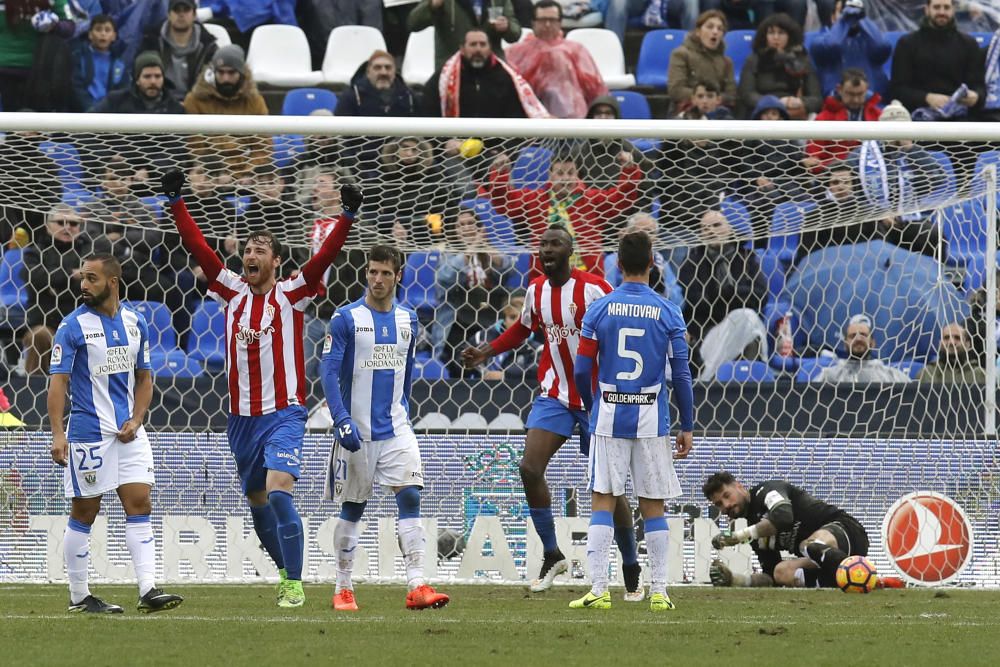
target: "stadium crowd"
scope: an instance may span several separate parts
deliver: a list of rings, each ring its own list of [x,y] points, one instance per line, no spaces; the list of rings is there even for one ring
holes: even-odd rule
[[[695,378],[709,381],[741,359],[774,371],[799,371],[798,358],[815,361],[817,381],[982,382],[985,339],[982,252],[958,254],[929,213],[974,181],[987,146],[923,146],[911,142],[570,140],[520,145],[508,140],[304,137],[293,148],[259,137],[75,137],[11,131],[0,141],[0,188],[14,196],[32,182],[32,207],[48,211],[40,216],[7,208],[4,222],[4,327],[22,374],[46,372],[55,326],[77,303],[79,262],[92,251],[111,251],[123,264],[124,299],[164,304],[177,349],[198,350],[191,323],[200,316],[207,285],[168,226],[162,226],[163,204],[151,183],[169,165],[186,167],[188,207],[215,230],[216,249],[228,266],[240,272],[240,232],[263,227],[290,241],[291,266],[300,266],[322,242],[340,211],[339,186],[353,181],[375,190],[363,215],[368,230],[411,251],[401,297],[417,310],[427,332],[420,345],[426,377],[479,376],[491,380],[534,372],[534,360],[526,351],[495,357],[488,368],[466,371],[456,362],[461,348],[497,337],[514,319],[529,279],[538,273],[529,252],[550,222],[563,222],[575,235],[578,267],[619,282],[615,258],[603,251],[628,229],[648,230],[663,242],[652,277],[656,289],[683,307],[689,330]],[[668,117],[696,121],[734,118],[810,122],[832,120],[901,122],[1000,119],[1000,31],[981,42],[958,26],[955,0],[927,0],[917,30],[901,35],[883,32],[858,0],[815,0],[820,29],[805,33],[808,2],[635,1],[424,0],[383,9],[376,0],[253,2],[202,1],[233,43],[224,45],[197,17],[197,0],[133,3],[9,0],[0,14],[0,102],[2,109],[107,113],[268,114],[268,104],[245,54],[253,28],[272,22],[303,25],[314,64],[323,63],[329,30],[341,25],[368,25],[383,31],[388,48],[374,50],[336,97],[329,90],[309,112],[318,115],[616,119],[633,116],[637,91],[611,92],[591,51],[563,31],[603,25],[622,41],[626,25],[688,31],[662,60]],[[899,344],[885,357],[921,365],[904,371],[880,361],[877,313],[829,311],[824,325],[842,341],[830,346],[799,330],[802,304],[783,301],[784,288],[832,261],[855,267],[899,251],[956,274],[954,292],[972,303],[919,350]],[[335,307],[361,296],[364,254],[347,250],[333,265],[326,295],[309,311],[306,335],[317,349]],[[398,66],[408,32],[435,27],[434,74],[422,87],[406,83]],[[790,215],[811,231],[750,243]],[[727,31],[746,29],[750,49],[735,61],[727,53]],[[59,151],[75,155],[74,171]],[[347,244],[360,246],[357,229]]]

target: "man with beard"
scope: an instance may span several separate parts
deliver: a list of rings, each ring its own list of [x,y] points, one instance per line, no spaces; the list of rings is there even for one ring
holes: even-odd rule
[[[855,173],[848,164],[839,160],[830,163],[825,171],[826,187],[813,196],[817,207],[805,213],[803,228],[811,231],[802,231],[794,262],[798,263],[808,254],[828,247],[866,242],[879,237],[878,221],[868,221],[843,225],[842,221],[856,220],[861,217],[861,202],[855,187]]]
[[[934,362],[927,364],[920,372],[917,379],[922,383],[947,384],[985,384],[985,371],[976,361],[970,353],[970,343],[968,333],[960,323],[951,323],[942,327],[938,359]]]
[[[214,36],[200,24],[196,17],[197,0],[170,0],[166,20],[156,29],[144,35],[142,46],[143,51],[155,51],[166,65],[164,75],[171,85],[171,93],[179,102],[194,85],[200,72],[218,50],[218,44]]]
[[[393,57],[385,51],[376,50],[366,63],[361,65],[353,77],[350,86],[343,91],[338,100],[335,115],[349,116],[407,117],[416,115],[417,107],[415,96],[399,75]]]
[[[493,53],[486,31],[476,28],[468,31],[460,48],[425,85],[424,106],[425,115],[432,117],[500,118],[547,117],[547,113],[523,78]]]
[[[853,315],[844,330],[844,341],[848,356],[834,365],[823,369],[815,381],[820,382],[851,383],[873,382],[880,383],[898,383],[911,381],[909,376],[902,371],[885,365],[882,361],[873,356],[876,346],[870,318],[864,315]]]
[[[927,107],[939,110],[946,106],[957,89],[964,84],[969,87],[967,94],[957,101],[972,114],[981,109],[985,98],[985,69],[984,58],[974,38],[958,30],[955,21],[954,0],[926,0],[924,16],[917,30],[900,38],[893,53],[891,80],[892,97],[897,99],[909,110]],[[973,117],[962,119],[977,120]]]
[[[575,268],[571,263],[574,239],[562,224],[552,224],[541,234],[538,255],[543,274],[532,281],[526,293],[520,320],[496,339],[463,351],[462,360],[467,369],[484,365],[492,357],[517,348],[537,330],[546,340],[537,372],[541,393],[535,400],[527,420],[525,449],[519,468],[532,522],[543,546],[544,559],[538,577],[530,585],[531,592],[542,592],[552,587],[555,577],[568,571],[568,561],[557,544],[550,491],[544,477],[549,461],[572,435],[575,427],[579,427],[581,452],[589,453],[589,428],[583,402],[574,383],[574,361],[578,351],[582,321],[590,305],[613,290],[603,279]],[[626,589],[625,601],[643,601],[645,592],[640,589],[640,573],[632,514],[625,496],[619,496],[614,507],[614,536],[622,555],[622,566]]]
[[[160,56],[151,50],[139,54],[135,60],[133,69],[134,75],[134,83],[130,88],[111,92],[98,103],[91,108],[90,112],[101,113],[182,114],[186,113],[184,107],[165,90],[169,85],[164,76],[164,68]]]
[[[713,585],[727,587],[836,587],[836,567],[849,555],[867,556],[869,541],[865,529],[856,519],[842,509],[817,499],[801,488],[781,480],[770,480],[748,489],[729,472],[721,471],[710,476],[703,485],[704,496],[731,521],[740,518],[746,519],[748,528],[716,534],[711,541],[715,550],[749,543],[757,556],[762,572],[749,574],[735,574],[718,559],[710,566],[710,575]],[[795,558],[783,560],[781,551],[791,552]]]
[[[499,53],[502,47],[501,38],[509,44],[516,43],[521,36],[522,28],[515,14],[514,4],[509,0],[421,0],[407,16],[407,27],[412,33],[433,26],[435,31],[435,67],[439,69],[450,56],[460,47],[465,35],[471,30],[483,32],[492,50]]]

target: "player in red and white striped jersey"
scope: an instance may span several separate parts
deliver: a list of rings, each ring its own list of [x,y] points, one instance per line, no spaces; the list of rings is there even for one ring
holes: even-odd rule
[[[538,371],[541,393],[535,400],[528,418],[525,450],[519,468],[534,527],[543,543],[544,559],[539,576],[530,586],[536,592],[550,589],[555,577],[568,569],[568,562],[558,546],[551,507],[551,495],[544,476],[549,461],[573,432],[574,426],[579,428],[582,452],[589,449],[588,420],[573,380],[574,365],[583,317],[589,305],[613,291],[609,284],[597,276],[572,268],[573,238],[562,224],[553,224],[540,236],[539,261],[544,275],[533,280],[528,288],[520,320],[494,341],[463,351],[463,361],[467,367],[479,366],[491,357],[519,346],[536,330],[546,338]],[[632,514],[626,499],[621,496],[614,514],[616,539],[621,550],[628,600],[642,600],[644,596],[639,587],[639,572]]]
[[[301,520],[293,504],[292,491],[300,473],[300,459],[306,420],[303,330],[305,309],[322,288],[323,275],[343,245],[364,196],[354,185],[345,185],[341,192],[343,213],[318,252],[291,278],[277,280],[282,258],[282,244],[268,231],[250,231],[243,247],[243,276],[228,270],[207,243],[180,196],[184,183],[184,173],[173,169],[161,179],[180,237],[206,275],[210,296],[225,306],[227,365],[230,394],[230,413],[227,434],[258,536],[278,568],[281,578],[278,597],[278,606],[297,607],[305,603],[301,580],[304,541]]]

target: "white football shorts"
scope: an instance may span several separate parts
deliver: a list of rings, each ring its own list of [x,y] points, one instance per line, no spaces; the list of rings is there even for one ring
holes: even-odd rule
[[[360,449],[356,452],[348,451],[337,444],[333,446],[328,463],[324,499],[345,502],[365,503],[371,496],[374,483],[389,487],[416,486],[423,489],[422,463],[417,438],[411,430],[402,435],[389,439],[377,441],[363,441]]]
[[[80,497],[96,497],[130,483],[142,483],[152,486],[155,482],[151,444],[144,429],[140,427],[134,440],[128,443],[121,443],[116,436],[110,436],[99,442],[89,443],[69,443],[69,462],[64,471],[65,496],[69,498]]]
[[[626,483],[630,473],[635,492],[638,497],[654,499],[665,499],[681,496],[680,484],[673,465],[672,450],[669,437],[656,437],[631,439],[594,435],[591,442],[589,458],[589,491],[617,496],[626,494]]]

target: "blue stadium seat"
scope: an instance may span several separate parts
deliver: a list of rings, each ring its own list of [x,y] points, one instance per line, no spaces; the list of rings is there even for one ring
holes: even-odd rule
[[[517,188],[540,189],[548,182],[550,165],[553,154],[551,149],[540,146],[528,146],[520,150],[512,166],[511,179],[513,186]]]
[[[737,82],[739,81],[744,63],[752,52],[752,44],[755,34],[755,30],[735,30],[725,33],[725,39],[726,47],[725,54],[733,61],[735,77]]]
[[[461,202],[459,207],[471,209],[475,212],[477,219],[485,225],[488,241],[493,248],[507,253],[517,247],[513,223],[509,218],[500,214],[493,208],[490,199],[469,199]]]
[[[985,283],[986,264],[985,259],[987,218],[982,199],[972,199],[963,201],[941,209],[939,217],[941,232],[948,243],[948,264],[964,268],[965,272],[964,288],[968,291],[976,290]]]
[[[773,213],[768,244],[768,252],[776,255],[780,261],[786,264],[786,269],[790,266],[795,256],[799,243],[799,236],[804,220],[805,215],[816,207],[815,202],[785,202],[778,205]]]
[[[47,141],[39,143],[39,149],[47,155],[56,164],[58,177],[63,187],[62,200],[70,206],[76,207],[94,199],[94,195],[87,188],[84,184],[86,177],[78,151],[74,144],[66,142],[56,142]]]
[[[976,41],[978,46],[982,49],[986,50],[989,46],[993,33],[987,32],[973,32],[969,33]]]
[[[333,113],[337,105],[337,96],[331,91],[318,88],[299,88],[288,91],[283,99],[282,115],[291,115],[306,116],[318,109],[326,109]],[[273,138],[274,156],[275,164],[279,169],[287,167],[298,153],[302,152],[305,148],[304,136],[300,135],[277,135]]]
[[[435,359],[415,359],[413,373],[414,379],[433,380],[443,380],[450,379],[450,375],[444,365],[439,361]]]
[[[887,365],[907,373],[911,379],[915,380],[925,365],[923,362],[912,360],[899,360],[901,361],[888,362]]]
[[[741,360],[737,361],[725,362],[717,369],[716,380],[723,382],[749,383],[754,382],[775,382],[775,375],[766,362]]]
[[[725,198],[720,205],[721,211],[737,234],[745,236],[749,236],[752,232],[752,221],[748,208],[741,202],[735,199]]]
[[[165,304],[151,301],[129,301],[128,305],[144,316],[148,326],[150,358],[153,375],[157,377],[196,377],[204,371],[201,364],[177,348],[177,337],[172,325],[171,313]]]
[[[403,302],[408,306],[427,315],[437,306],[438,301],[435,287],[436,279],[436,270],[440,261],[440,252],[435,250],[430,252],[412,252],[408,254],[403,272],[402,283]]]
[[[952,162],[945,151],[931,150],[927,150],[928,154],[941,166],[945,173],[946,179],[945,184],[924,198],[921,203],[939,203],[954,197],[957,192],[957,180]]]
[[[23,248],[7,248],[0,257],[0,304],[8,308],[19,305],[25,308],[28,304],[28,291],[22,274],[23,264]]]
[[[505,287],[509,290],[522,289],[526,289],[529,283],[529,278],[534,258],[533,253],[523,252],[513,254],[512,257],[514,261],[513,267],[505,282]]]
[[[187,339],[186,351],[189,357],[197,361],[203,362],[209,370],[220,370],[224,368],[226,356],[225,347],[225,313],[222,306],[216,301],[209,299],[204,299],[194,310],[191,321],[191,331]]]
[[[661,90],[667,87],[670,54],[674,49],[682,44],[687,34],[685,30],[660,29],[646,32],[641,45],[636,68],[637,85],[648,86]]]
[[[806,383],[814,381],[819,375],[823,368],[833,365],[838,361],[834,356],[822,356],[814,358],[803,358],[799,359],[799,368],[795,377],[795,381],[801,383]]]
[[[977,154],[974,172],[977,176],[985,169],[987,165],[997,165],[999,171],[1000,169],[1000,151],[988,151]]]
[[[651,112],[648,101],[645,96],[640,93],[632,91],[615,90],[610,93],[620,105],[622,119],[628,119],[647,120],[652,118]],[[634,138],[629,140],[639,151],[648,152],[659,147],[660,142],[654,139],[640,138]]]
[[[757,256],[761,271],[768,283],[769,299],[773,302],[777,300],[784,287],[787,270],[787,265],[781,262],[777,254],[771,252],[767,249],[755,249]]]

